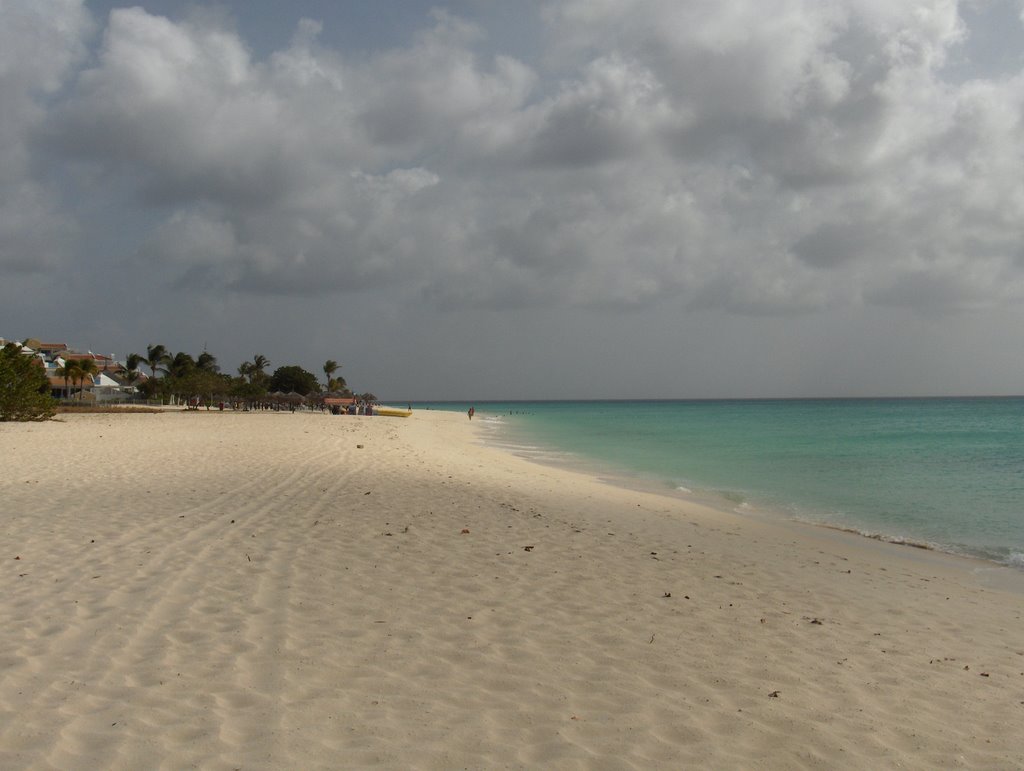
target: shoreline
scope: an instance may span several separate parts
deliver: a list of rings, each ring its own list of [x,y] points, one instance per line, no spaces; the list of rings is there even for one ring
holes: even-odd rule
[[[481,426],[459,414],[419,411],[409,418],[242,413],[65,416],[63,422],[0,425],[3,566],[0,611],[0,763],[4,768],[181,766],[267,768],[615,767],[916,768],[1024,766],[1024,645],[1019,594],[991,585],[967,561],[810,527],[738,515],[659,494],[620,488],[586,474],[543,466],[481,443]]]
[[[976,554],[958,552],[940,545],[916,541],[899,536],[870,532],[821,520],[799,518],[778,510],[760,506],[740,508],[725,495],[703,494],[671,487],[656,480],[604,467],[597,461],[592,461],[564,451],[523,448],[484,437],[481,442],[499,451],[511,454],[527,462],[593,478],[597,482],[626,490],[659,496],[708,509],[726,515],[799,531],[822,531],[846,538],[925,552],[975,574],[988,585],[1024,596],[1024,569]],[[532,454],[529,449],[542,450]]]
[[[824,513],[819,517],[798,515],[759,501],[738,503],[726,493],[709,490],[696,491],[667,483],[652,476],[615,467],[608,463],[554,447],[517,444],[508,440],[508,428],[503,415],[496,413],[490,418],[497,427],[485,441],[497,449],[509,452],[531,462],[584,474],[617,486],[638,491],[650,492],[686,501],[743,517],[767,517],[776,521],[846,533],[863,539],[932,552],[979,563],[979,567],[1009,571],[1020,576],[1020,591],[1024,591],[1024,564],[1016,553],[1009,558],[1001,559],[980,549],[944,543],[832,521]],[[1019,397],[955,397],[986,399]],[[871,397],[864,400],[889,400],[888,397]],[[905,397],[910,398],[944,399],[948,397]],[[774,401],[745,399],[736,401]],[[506,434],[504,438],[496,437],[499,432]],[[489,420],[485,412],[481,422]],[[803,398],[789,401],[808,401]],[[675,400],[647,400],[652,401],[679,401]],[[1017,581],[1010,579],[1012,586]]]

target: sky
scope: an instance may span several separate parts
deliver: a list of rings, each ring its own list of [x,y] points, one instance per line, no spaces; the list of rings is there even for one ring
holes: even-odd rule
[[[315,372],[333,358],[351,387],[396,400],[793,397],[1024,394],[1024,0],[451,0],[227,0],[215,3],[168,0],[0,0],[0,336],[41,338],[123,358],[156,343],[197,355],[207,349],[228,373],[256,354]]]

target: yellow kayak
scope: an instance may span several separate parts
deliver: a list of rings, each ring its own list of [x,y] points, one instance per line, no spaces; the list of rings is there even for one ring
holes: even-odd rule
[[[408,417],[412,414],[412,410],[408,409],[392,407],[377,407],[373,410],[375,415],[398,417]]]

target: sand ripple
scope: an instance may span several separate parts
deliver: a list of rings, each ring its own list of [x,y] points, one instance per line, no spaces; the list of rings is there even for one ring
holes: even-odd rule
[[[1024,767],[1024,636],[1021,595],[980,584],[971,563],[808,528],[755,522],[537,466],[473,443],[469,427],[455,415],[423,414],[404,420],[273,414],[72,415],[57,424],[0,426],[1,484],[0,768],[680,768]]]

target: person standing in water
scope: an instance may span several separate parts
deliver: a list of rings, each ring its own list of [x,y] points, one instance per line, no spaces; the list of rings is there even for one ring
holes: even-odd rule
[[[475,407],[471,406],[468,411],[468,417],[471,421],[475,413]]]

